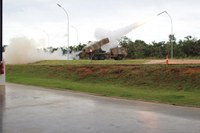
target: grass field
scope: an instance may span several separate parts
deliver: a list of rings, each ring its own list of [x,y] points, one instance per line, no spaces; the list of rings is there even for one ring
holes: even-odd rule
[[[46,61],[48,60],[44,61],[40,61],[32,64],[33,65],[89,65],[93,64],[104,65],[108,65],[123,64],[142,64],[147,62],[149,60],[144,59],[132,60],[114,60],[110,59],[112,60],[60,60]]]
[[[139,100],[166,103],[171,104],[193,106],[200,107],[200,65],[145,65],[140,63],[146,63],[146,60],[131,60],[117,61],[113,60],[99,61],[79,60],[73,61],[43,61],[25,65],[7,65],[7,81],[9,82],[32,85],[48,87],[54,89],[62,89],[78,91],[91,93],[98,95],[117,97],[129,99],[135,99]]]

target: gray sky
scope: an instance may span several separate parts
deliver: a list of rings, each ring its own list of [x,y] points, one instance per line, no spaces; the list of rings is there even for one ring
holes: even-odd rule
[[[102,28],[106,30],[115,30],[139,21],[146,18],[152,17],[153,19],[144,25],[133,30],[126,35],[133,40],[140,39],[148,43],[155,41],[168,41],[168,36],[171,32],[171,25],[169,17],[165,14],[155,18],[156,14],[166,10],[171,15],[173,22],[173,32],[178,40],[190,35],[199,39],[200,35],[200,1],[198,0],[116,0],[45,0],[3,0],[3,34],[4,44],[8,45],[11,38],[25,36],[29,38],[37,40],[39,42],[47,45],[49,36],[49,45],[54,46],[63,46],[67,44],[67,17],[63,10],[56,5],[57,2],[65,8],[69,15],[70,26],[69,31],[70,45],[78,44],[76,42],[86,43],[91,40],[92,41],[97,40],[94,35],[96,29]],[[78,32],[78,38],[76,37]]]

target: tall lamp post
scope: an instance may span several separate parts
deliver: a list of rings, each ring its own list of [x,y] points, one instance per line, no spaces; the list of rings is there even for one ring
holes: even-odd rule
[[[69,16],[66,10],[59,4],[57,4],[59,8],[60,6],[61,10],[62,8],[63,10],[67,16],[67,36],[68,34],[67,47],[69,48]],[[69,61],[69,50],[67,52],[67,57]]]
[[[172,19],[170,15],[167,11],[165,11],[168,16],[169,16],[171,24],[171,33],[170,37],[171,49],[171,59],[173,59],[173,39],[172,41],[173,37],[172,39],[173,35],[173,23]]]
[[[173,35],[173,23],[171,15],[166,11],[164,11],[160,13],[159,12],[158,16],[164,13],[166,13],[170,19],[171,25],[171,31],[170,38],[171,52],[171,59],[173,59],[173,42],[172,41],[173,37],[172,39]]]

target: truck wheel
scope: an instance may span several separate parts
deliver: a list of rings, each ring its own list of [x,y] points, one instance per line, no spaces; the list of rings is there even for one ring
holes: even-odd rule
[[[92,58],[92,60],[98,60],[98,55],[93,55]]]
[[[100,55],[99,58],[99,60],[105,60],[106,57],[104,55]]]
[[[123,55],[118,55],[117,58],[117,60],[122,60],[124,58]]]

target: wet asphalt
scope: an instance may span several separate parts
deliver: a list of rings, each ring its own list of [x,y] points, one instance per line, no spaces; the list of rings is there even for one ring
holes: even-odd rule
[[[7,83],[5,90],[1,89],[0,102],[0,132],[3,133],[200,133],[200,108],[185,107],[161,104],[138,101],[126,100],[105,97],[95,96],[83,93],[59,90],[54,90],[38,87],[13,84]]]

